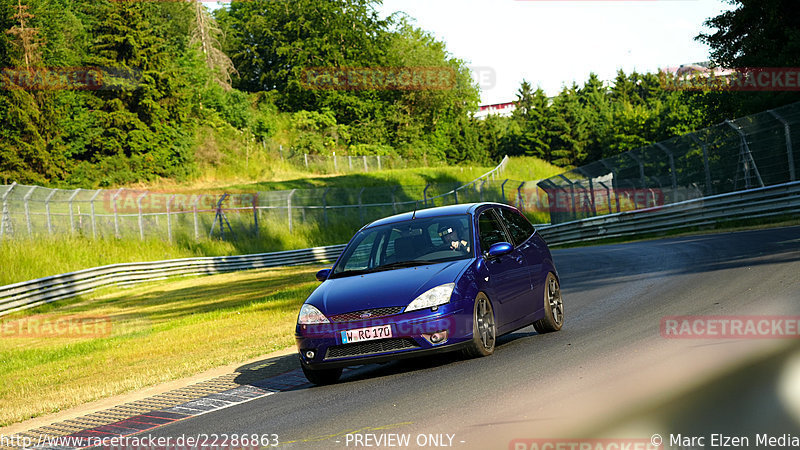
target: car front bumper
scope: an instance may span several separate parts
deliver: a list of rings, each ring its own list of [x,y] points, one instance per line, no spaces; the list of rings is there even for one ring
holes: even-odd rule
[[[465,346],[472,338],[472,312],[466,313],[463,309],[440,308],[435,313],[429,309],[369,320],[313,325],[297,325],[295,336],[302,363],[312,369],[332,368],[375,363],[457,350]],[[392,333],[390,338],[347,343],[343,342],[342,331],[384,326],[390,325]],[[430,334],[447,331],[447,339],[437,343],[431,343]],[[313,357],[308,353],[313,351]]]

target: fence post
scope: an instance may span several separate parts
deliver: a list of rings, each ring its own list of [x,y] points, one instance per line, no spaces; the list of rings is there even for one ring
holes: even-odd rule
[[[359,192],[358,199],[359,218],[361,224],[364,224],[365,220],[364,219],[364,215],[362,203],[362,196],[365,189],[366,188],[361,188]]]
[[[112,198],[112,199],[114,206],[114,219],[115,237],[119,238],[120,237],[118,221],[118,209],[116,199],[118,195],[122,192],[123,188],[120,188],[115,194]]]
[[[670,167],[671,178],[673,193],[670,200],[674,201],[675,196],[675,192],[677,189],[677,182],[675,166],[673,153],[664,145],[660,143],[656,143],[655,145],[668,155]]]
[[[2,196],[2,217],[0,217],[0,238],[4,237],[5,233],[6,223],[7,221],[9,225],[9,231],[11,231],[11,227],[10,214],[8,210],[7,201],[8,196],[17,184],[16,182],[12,182],[10,186]]]
[[[754,160],[746,139],[746,135],[739,125],[730,120],[726,120],[725,123],[735,130],[740,135],[740,156],[739,163],[743,165],[745,181],[745,188],[750,190],[750,174],[751,166],[756,175],[760,187],[764,187],[764,184]],[[734,190],[737,190],[738,186],[738,165],[734,185]]]
[[[517,189],[518,205],[518,209],[522,210],[524,205],[523,201],[523,197],[521,193],[521,191],[526,182],[523,181],[518,187]]]
[[[602,182],[597,182],[606,189],[607,198],[609,214],[612,214],[610,191],[609,187]]]
[[[73,203],[74,199],[82,189],[78,188],[73,193],[68,200],[69,213],[70,227],[71,233],[75,232],[73,212]]]
[[[593,180],[591,176],[586,172],[580,168],[577,168],[576,171],[587,178],[589,182],[589,187],[590,203],[593,215],[593,216],[597,216],[595,193],[594,189]],[[585,189],[583,185],[578,182],[575,182],[583,189]]]
[[[605,159],[601,159],[600,163],[609,170],[612,174],[612,188],[614,192],[615,196],[616,205],[617,213],[621,213],[620,200],[619,193],[617,188],[618,184],[617,173],[616,169],[605,161]]]
[[[198,212],[198,205],[200,198],[199,194],[193,203],[192,208],[193,206],[193,218],[194,232],[194,236],[196,241],[199,240],[199,235]]]
[[[647,186],[645,172],[644,174],[644,169],[643,164],[640,158],[635,155],[633,151],[624,153],[626,154],[636,161],[639,166],[640,172],[640,176],[641,188],[645,193],[645,202],[644,207],[647,207],[647,197],[646,190]],[[634,192],[634,204],[636,205],[636,209],[638,209],[638,202],[636,202],[636,192]]]
[[[559,175],[560,179],[561,178],[569,184],[570,188],[570,193],[572,209],[572,215],[573,213],[572,219],[574,220],[575,219],[577,215],[575,199],[574,188],[573,182],[562,174]]]
[[[29,200],[33,192],[38,188],[34,185],[23,198],[24,202],[24,208],[27,226],[28,234],[30,237],[32,234],[32,226],[29,208]]]
[[[47,196],[45,200],[46,216],[46,221],[49,235],[53,235],[51,216],[50,211],[50,207],[49,203],[51,199],[57,191],[56,189],[53,189],[51,193]]]
[[[502,202],[505,203],[506,203],[505,189],[504,190],[505,185],[509,180],[510,179],[505,179],[501,185],[501,190]]]
[[[96,193],[92,197],[90,200],[91,218],[92,233],[93,239],[96,239],[96,218],[94,202],[96,198],[102,191],[102,189],[98,189]]]
[[[791,130],[789,122],[775,111],[770,109],[768,112],[772,115],[784,125],[785,132],[785,136],[789,169],[790,181],[796,181],[795,170],[795,164],[793,154],[792,142],[791,137]]]
[[[288,221],[288,226],[290,233],[293,231],[292,214],[292,197],[296,191],[296,189],[292,189],[289,194],[287,199]]]
[[[489,180],[485,179],[484,179],[480,186],[480,201],[483,202],[484,200],[484,187],[486,183]]]
[[[453,191],[455,204],[457,204],[459,203],[458,194],[458,190],[460,186],[456,186]]]
[[[167,225],[168,231],[168,241],[172,243],[172,238],[171,215],[171,205],[176,195],[172,195],[168,200],[166,206]]]
[[[429,184],[431,183],[427,183],[425,188],[424,189],[423,193],[424,199],[424,204],[427,208],[427,191],[431,185]]]
[[[259,230],[258,211],[257,207],[258,199],[258,192],[256,192],[253,196],[252,204],[254,221],[254,237],[258,237],[259,235]]]
[[[392,189],[391,194],[393,210],[394,215],[395,214],[397,214],[397,207],[395,193],[398,188],[398,187],[396,184]]]
[[[329,192],[332,189],[329,187],[325,189],[325,190],[322,197],[323,207],[323,215],[324,225],[328,225],[327,201],[327,196]]]
[[[367,158],[366,155],[363,155],[364,171],[367,172],[368,172]]]
[[[138,222],[140,234],[140,240],[144,240],[143,221],[143,217],[141,203],[142,199],[149,193],[145,192],[137,198],[138,218]]]
[[[692,133],[688,136],[701,146],[703,157],[706,185],[705,193],[707,196],[713,193],[712,189],[710,172],[709,161],[708,157],[707,144],[700,141],[695,134],[696,133]]]
[[[381,159],[381,155],[377,155],[378,172],[382,170]]]
[[[352,163],[352,156],[348,155],[349,170],[350,168],[351,172],[353,168]]]
[[[308,154],[306,153],[304,153],[304,161],[306,169],[308,170],[309,166],[308,159]]]
[[[338,166],[336,157],[336,153],[334,151],[333,153],[334,171],[334,172],[338,172]]]

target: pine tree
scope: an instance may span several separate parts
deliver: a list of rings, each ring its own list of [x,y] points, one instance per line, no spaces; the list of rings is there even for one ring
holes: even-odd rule
[[[214,19],[200,0],[189,0],[194,4],[195,22],[192,30],[191,43],[199,45],[208,67],[215,81],[228,91],[231,87],[231,75],[236,73],[233,63],[229,57],[222,51],[218,38],[221,32]]]
[[[15,5],[16,12],[12,17],[19,23],[5,32],[15,37],[14,44],[22,51],[22,61],[24,62],[26,70],[29,70],[40,63],[42,59],[41,50],[43,43],[39,37],[40,29],[29,25],[29,23],[35,16],[29,12],[30,8],[28,5],[23,5],[21,0],[18,0],[16,7]]]

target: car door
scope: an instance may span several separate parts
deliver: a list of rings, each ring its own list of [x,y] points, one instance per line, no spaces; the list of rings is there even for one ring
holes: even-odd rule
[[[531,284],[529,272],[523,252],[515,248],[511,253],[499,257],[490,259],[485,257],[485,264],[488,274],[486,282],[486,292],[493,304],[496,314],[496,319],[500,332],[507,331],[511,325],[527,315],[526,308],[531,292]],[[508,242],[514,244],[496,211],[494,207],[480,213],[478,221],[480,251],[485,254],[493,244],[500,242]]]
[[[534,238],[535,230],[532,224],[519,212],[511,208],[500,208],[499,212],[502,220],[512,239],[516,249],[524,255],[527,265],[532,293],[524,307],[524,315],[531,315],[542,309],[542,303],[534,300],[541,298],[543,294],[542,290],[546,273],[542,274],[544,265],[540,240]]]

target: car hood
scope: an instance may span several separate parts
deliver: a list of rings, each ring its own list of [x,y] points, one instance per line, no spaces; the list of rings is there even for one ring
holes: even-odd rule
[[[471,259],[385,271],[327,280],[313,292],[306,302],[316,307],[328,316],[376,308],[398,306],[406,306],[419,295],[428,290],[439,285],[454,282],[459,275],[472,261]]]

